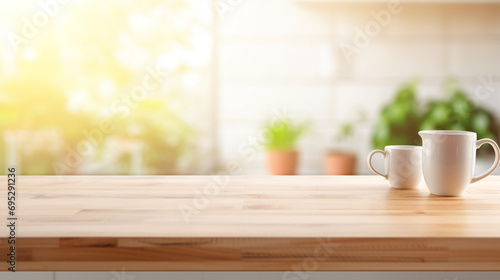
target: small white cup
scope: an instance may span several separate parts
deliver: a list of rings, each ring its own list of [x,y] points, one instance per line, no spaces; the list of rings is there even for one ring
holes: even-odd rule
[[[386,146],[385,151],[379,150],[375,150],[370,153],[367,160],[369,168],[375,173],[383,177],[389,181],[391,187],[398,189],[407,189],[418,188],[421,184],[423,180],[422,163],[422,146],[396,145],[393,146]],[[376,170],[372,165],[372,157],[379,152],[385,159],[385,165],[386,175]]]

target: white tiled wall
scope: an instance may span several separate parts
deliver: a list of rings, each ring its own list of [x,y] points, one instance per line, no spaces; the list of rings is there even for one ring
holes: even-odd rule
[[[303,116],[312,122],[311,131],[301,143],[301,161],[299,174],[323,174],[322,159],[324,151],[333,145],[332,138],[340,123],[354,118],[356,110],[365,110],[369,119],[367,123],[358,127],[357,138],[354,145],[359,155],[359,174],[368,173],[364,159],[369,150],[372,126],[382,106],[391,99],[399,85],[418,76],[421,80],[421,98],[440,98],[442,81],[452,75],[457,76],[472,95],[479,82],[479,76],[493,75],[493,81],[498,82],[495,89],[500,85],[500,4],[420,4],[401,2],[402,12],[392,15],[387,26],[381,28],[379,34],[370,39],[369,44],[351,57],[351,61],[346,60],[340,47],[347,43],[352,44],[356,28],[363,29],[373,18],[372,13],[387,9],[387,3],[305,3],[287,0],[244,0],[235,2],[234,8],[223,15],[219,28],[219,78],[220,82],[218,124],[222,163],[234,158],[242,162],[244,174],[266,174],[263,153],[250,159],[238,149],[249,139],[256,138],[265,119],[271,115],[274,109],[283,108]],[[500,113],[500,92],[495,90],[482,104]]]

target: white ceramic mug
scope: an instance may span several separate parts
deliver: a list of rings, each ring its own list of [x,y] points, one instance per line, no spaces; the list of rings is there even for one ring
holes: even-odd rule
[[[429,130],[427,131],[420,131],[419,134],[423,140],[423,172],[425,181],[431,193],[440,196],[458,196],[462,194],[465,189],[469,184],[474,183],[490,175],[497,167],[499,163],[499,147],[492,139],[482,139],[477,142],[477,134],[473,132],[463,131]],[[475,164],[476,160],[476,150],[484,144],[489,144],[494,148],[495,154],[495,160],[490,169],[480,176],[474,177]]]
[[[375,173],[387,179],[393,188],[403,189],[418,188],[422,181],[422,166],[421,162],[422,154],[422,147],[418,146],[395,145],[393,146],[386,146],[385,151],[379,150],[375,150],[370,153],[367,160],[369,168]],[[386,175],[376,170],[372,165],[372,157],[379,152],[385,159],[385,165]]]

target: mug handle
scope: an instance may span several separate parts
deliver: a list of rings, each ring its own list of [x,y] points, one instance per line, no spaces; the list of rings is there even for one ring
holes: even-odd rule
[[[483,179],[493,173],[498,166],[500,161],[500,151],[499,147],[496,142],[490,139],[481,139],[476,142],[476,149],[478,149],[484,144],[490,144],[493,148],[495,152],[495,160],[492,166],[483,174],[479,176],[475,177],[473,177],[471,183],[474,183]]]
[[[388,178],[387,174],[383,174],[379,172],[373,167],[371,162],[372,160],[372,158],[375,154],[380,153],[384,159],[386,156],[386,152],[381,150],[373,150],[368,156],[367,161],[369,168],[375,173],[383,177],[387,180]],[[498,152],[497,155],[498,157]]]

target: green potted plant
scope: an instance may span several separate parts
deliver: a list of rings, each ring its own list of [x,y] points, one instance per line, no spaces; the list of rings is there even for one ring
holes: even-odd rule
[[[384,107],[378,120],[375,125],[372,140],[373,147],[376,149],[382,149],[388,145],[421,145],[421,140],[418,135],[418,131],[423,130],[455,130],[472,131],[477,133],[479,138],[490,138],[498,141],[500,133],[500,128],[498,122],[493,113],[479,106],[470,100],[467,95],[452,78],[445,82],[445,98],[438,100],[429,101],[420,111],[418,101],[416,97],[416,82],[409,83],[402,87],[397,93],[393,101]],[[487,153],[487,150],[481,150],[480,155]]]
[[[298,161],[297,142],[306,130],[307,125],[304,123],[294,123],[288,119],[283,119],[278,121],[269,121],[264,129],[267,136],[264,144],[267,151],[267,166],[268,172],[272,175],[295,175]]]
[[[372,137],[372,144],[375,149],[384,149],[385,146],[390,145],[420,145],[420,138],[418,134],[419,128],[421,121],[421,115],[419,111],[419,104],[416,95],[416,90],[417,82],[413,81],[405,85],[397,91],[395,98],[390,103],[383,107],[381,114],[375,125]]]
[[[420,126],[420,130],[453,130],[472,131],[477,133],[478,139],[489,138],[497,141],[499,134],[499,125],[493,113],[483,108],[478,106],[471,101],[463,90],[451,79],[446,85],[446,99],[430,101],[426,106],[426,111],[424,115]],[[481,149],[479,154],[484,155],[488,151]]]
[[[327,175],[354,175],[356,172],[357,155],[356,157],[355,148],[351,145],[354,141],[354,134],[356,126],[366,121],[366,112],[360,110],[357,117],[354,121],[342,123],[335,137],[335,148],[327,151],[324,158],[325,171]]]
[[[324,158],[325,171],[327,175],[355,175],[355,170],[357,158],[355,153],[347,150],[341,149],[337,149],[333,150],[328,150]],[[346,123],[341,125],[340,130],[336,138],[337,142],[346,142],[350,139],[352,139],[353,133],[353,125],[350,123]]]

